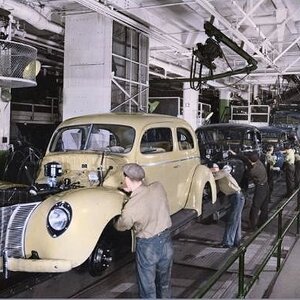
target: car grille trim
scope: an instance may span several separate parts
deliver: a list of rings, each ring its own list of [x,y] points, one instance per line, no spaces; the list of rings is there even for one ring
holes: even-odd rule
[[[0,252],[2,256],[5,250],[8,257],[23,258],[25,257],[24,248],[24,236],[26,227],[31,214],[34,210],[41,202],[32,203],[22,204],[5,207],[0,208],[1,223],[0,230]]]

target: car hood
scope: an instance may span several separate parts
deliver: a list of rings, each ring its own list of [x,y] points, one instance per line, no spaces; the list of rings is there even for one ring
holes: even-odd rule
[[[71,184],[75,183],[83,187],[89,187],[99,185],[99,178],[102,178],[103,185],[114,187],[118,187],[122,179],[122,166],[127,163],[127,157],[121,156],[99,153],[86,153],[88,152],[80,153],[69,152],[65,153],[59,153],[49,154],[44,157],[41,163],[36,182],[40,184],[48,184],[49,178],[45,173],[45,166],[49,163],[58,163],[61,167],[61,174],[54,179],[58,182],[63,182],[67,179]]]

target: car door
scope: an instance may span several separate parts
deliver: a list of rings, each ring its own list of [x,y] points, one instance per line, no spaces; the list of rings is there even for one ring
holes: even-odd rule
[[[168,199],[169,200],[171,213],[174,213],[181,208],[178,193],[178,186],[180,182],[180,177],[178,173],[178,156],[175,155],[174,138],[171,124],[164,124],[162,125],[152,125],[145,128],[141,136],[140,143],[140,150],[137,156],[137,162],[143,166],[145,170],[147,183],[150,183],[154,181],[158,181],[162,183],[167,193]]]
[[[184,207],[189,193],[193,178],[194,171],[196,167],[200,164],[200,156],[198,148],[198,141],[194,139],[195,135],[191,133],[189,129],[181,126],[180,126],[175,129],[176,142],[175,151],[174,151],[176,156],[175,161],[178,161],[174,167],[178,175],[177,182],[177,195],[180,207]]]
[[[140,141],[140,152],[138,156],[138,162],[142,164],[145,169],[147,182],[151,182],[157,180],[163,184],[167,192],[172,214],[181,209],[185,206],[194,172],[195,168],[200,162],[200,158],[196,139],[188,129],[183,127],[178,127],[172,123],[168,125],[164,123],[162,126],[158,125],[146,127]]]

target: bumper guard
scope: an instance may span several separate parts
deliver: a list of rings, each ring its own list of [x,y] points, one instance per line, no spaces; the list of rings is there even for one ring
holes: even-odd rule
[[[31,259],[15,258],[7,257],[5,251],[3,254],[2,260],[0,260],[0,272],[3,272],[4,277],[7,278],[8,276],[8,271],[19,272],[44,272],[51,273],[64,272],[68,271],[72,269],[72,265],[71,261],[67,260],[47,259]]]

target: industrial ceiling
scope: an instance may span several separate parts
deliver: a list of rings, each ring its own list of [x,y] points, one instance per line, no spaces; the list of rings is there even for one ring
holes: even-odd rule
[[[91,0],[31,0],[25,1],[3,0],[0,4],[1,8],[11,13],[18,22],[18,29],[13,34],[13,38],[30,44],[38,48],[39,54],[44,67],[63,68],[63,51],[64,17],[69,14],[97,12],[143,32],[150,36],[150,58],[151,71],[154,75],[156,68],[164,71],[157,74],[162,78],[170,78],[189,77],[193,50],[199,42],[204,44],[208,37],[204,27],[204,22],[211,21],[215,27],[257,61],[257,68],[248,74],[239,74],[215,80],[210,83],[219,84],[254,84],[267,85],[274,84],[287,75],[300,75],[300,0],[232,0],[228,1],[220,0],[105,0],[101,1]],[[224,58],[216,58],[214,62],[216,66],[216,73],[244,67],[247,63],[238,53],[220,43]]]

